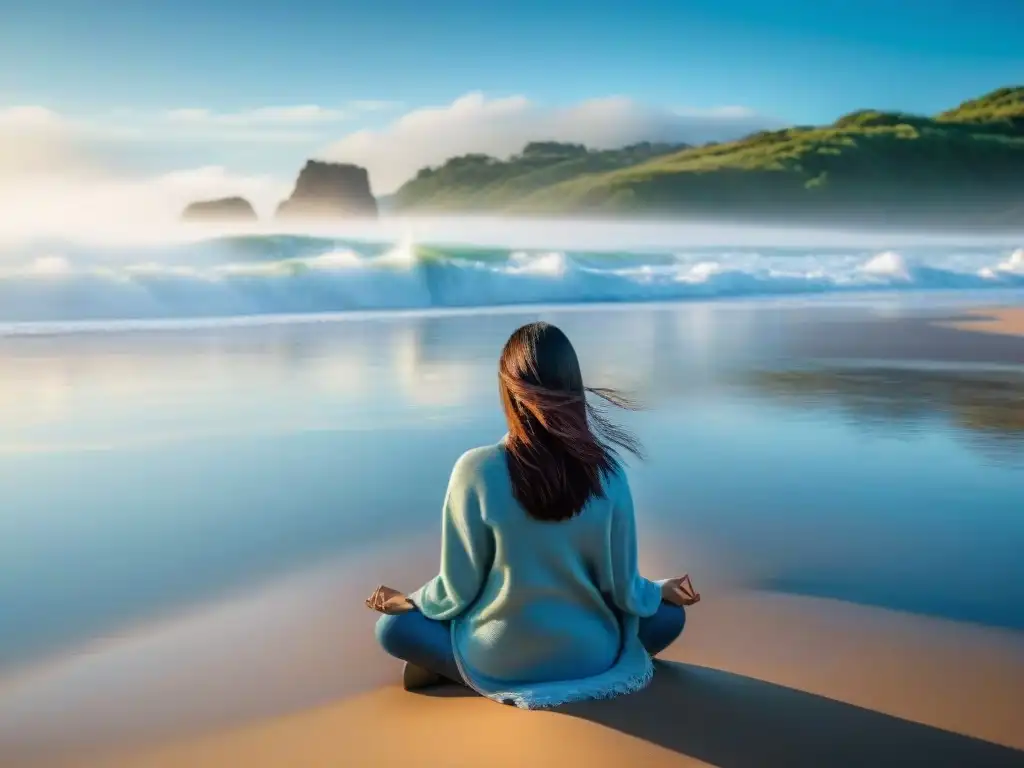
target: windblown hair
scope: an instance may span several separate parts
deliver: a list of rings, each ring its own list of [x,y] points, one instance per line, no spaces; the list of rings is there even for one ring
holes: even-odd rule
[[[589,393],[614,406],[630,409],[637,407],[625,397],[612,389],[585,387],[576,353],[566,335],[555,326],[539,322],[519,327],[506,342],[499,362],[499,386],[509,432],[506,444],[507,460],[514,496],[530,516],[545,521],[566,520],[579,514],[591,497],[604,497],[603,479],[620,468],[618,448],[642,458],[642,450],[637,440],[622,428],[614,424],[586,398]]]

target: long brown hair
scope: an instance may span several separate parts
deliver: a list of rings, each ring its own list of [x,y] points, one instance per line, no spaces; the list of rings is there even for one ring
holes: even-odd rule
[[[586,398],[589,393],[614,406],[635,409],[635,405],[615,390],[585,387],[576,353],[566,335],[554,325],[538,322],[522,326],[513,333],[504,346],[499,365],[499,386],[509,432],[506,442],[507,463],[515,498],[533,518],[550,521],[566,520],[579,514],[591,497],[604,497],[603,478],[619,468],[618,448],[642,457],[640,445],[628,432],[613,423]]]

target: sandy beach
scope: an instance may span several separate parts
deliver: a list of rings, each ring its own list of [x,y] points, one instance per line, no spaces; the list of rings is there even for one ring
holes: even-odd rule
[[[42,667],[0,687],[0,743],[3,765],[132,768],[191,768],[365,765],[473,766],[559,765],[570,759],[598,767],[637,762],[647,765],[1024,765],[1024,731],[1019,727],[1024,698],[1024,640],[1019,633],[813,598],[742,590],[705,591],[705,600],[692,610],[682,639],[667,652],[650,688],[634,696],[573,706],[557,712],[527,712],[494,704],[453,686],[419,694],[406,693],[398,686],[399,664],[375,648],[372,637],[373,614],[358,604],[365,587],[373,582],[372,558],[325,567],[253,594],[177,618]],[[394,579],[404,584],[429,571],[428,558],[414,548],[398,559],[410,565]]]
[[[717,563],[712,556],[662,545],[658,528],[645,529],[643,571],[653,577],[690,569],[704,600],[691,609],[682,639],[665,653],[651,687],[630,697],[576,705],[552,712],[526,712],[485,701],[456,686],[415,694],[400,690],[400,664],[375,647],[372,630],[376,616],[361,604],[380,581],[406,590],[417,586],[437,568],[436,531],[379,548],[362,547],[316,566],[127,627],[84,647],[77,645],[13,670],[0,670],[0,767],[5,768],[315,768],[331,766],[563,766],[571,762],[591,766],[649,765],[654,766],[1024,766],[1024,634],[1020,630],[753,587],[745,560]],[[1024,309],[973,310],[946,322],[931,317],[871,326],[888,331],[866,337],[863,325],[835,323],[824,337],[835,350],[872,342],[885,355],[902,359],[911,351],[943,350],[952,359],[1018,360],[1021,353]],[[877,547],[894,546],[883,535]],[[958,579],[955,560],[949,578]]]
[[[994,334],[1017,336],[1024,336],[1024,307],[1006,307],[991,309],[979,309],[970,311],[967,318],[947,323],[944,325],[962,330],[966,330]]]

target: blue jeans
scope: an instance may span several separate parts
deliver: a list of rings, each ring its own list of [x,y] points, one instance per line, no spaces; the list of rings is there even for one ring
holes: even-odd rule
[[[454,657],[451,641],[450,622],[430,620],[417,610],[395,615],[383,615],[376,623],[376,636],[383,649],[390,655],[442,676],[456,682],[463,682]],[[664,650],[679,637],[685,624],[685,609],[663,601],[655,615],[639,619],[639,638],[650,655],[654,656]]]

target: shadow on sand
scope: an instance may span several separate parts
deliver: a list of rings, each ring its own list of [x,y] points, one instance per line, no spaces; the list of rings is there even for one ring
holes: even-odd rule
[[[1024,766],[1024,752],[782,686],[726,672],[672,662],[657,661],[658,670],[651,685],[640,693],[605,701],[583,702],[558,709],[565,715],[581,718],[647,741],[683,755],[725,768],[812,767],[947,766],[979,768]],[[474,695],[463,688],[448,687],[431,691],[431,695],[449,696]]]

